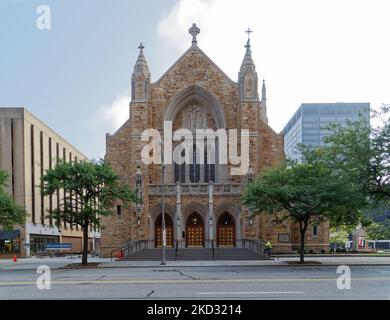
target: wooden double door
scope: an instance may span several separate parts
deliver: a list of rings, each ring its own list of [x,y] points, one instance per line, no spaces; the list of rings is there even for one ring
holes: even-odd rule
[[[205,237],[204,230],[205,229],[203,219],[198,213],[194,212],[187,218],[186,225],[186,246],[189,247],[204,247],[204,242]]]
[[[218,220],[217,227],[217,246],[222,247],[234,247],[235,245],[235,223],[234,218],[228,213],[226,212],[222,214]]]
[[[166,238],[166,247],[173,247],[174,242],[173,223],[171,217],[167,214],[165,214]],[[155,247],[162,247],[163,243],[163,237],[162,218],[162,214],[160,214],[157,218],[155,224]]]

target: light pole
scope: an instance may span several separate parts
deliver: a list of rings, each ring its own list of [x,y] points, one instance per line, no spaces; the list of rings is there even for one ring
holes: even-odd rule
[[[143,210],[143,206],[142,202],[143,198],[142,189],[142,174],[141,167],[140,163],[137,163],[137,168],[135,177],[136,179],[136,185],[137,197],[136,210],[137,222],[137,226],[140,226],[141,222],[141,215]]]
[[[161,145],[161,175],[162,195],[162,256],[161,265],[166,265],[166,234],[165,215],[165,191],[164,178],[165,166],[163,152],[164,154],[164,144],[163,140],[160,141]]]
[[[255,173],[252,167],[250,166],[247,173],[247,184],[249,184],[253,182],[254,180]],[[249,216],[249,225],[253,226],[253,215],[251,210],[249,208],[248,212]]]

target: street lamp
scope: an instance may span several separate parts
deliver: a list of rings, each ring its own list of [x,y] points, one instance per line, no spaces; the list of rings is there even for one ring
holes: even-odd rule
[[[136,206],[135,210],[136,210],[137,221],[137,225],[140,226],[141,222],[141,215],[143,210],[142,197],[143,199],[142,190],[142,173],[139,162],[138,164],[137,162],[137,168],[135,177],[136,179],[136,185],[137,199]]]
[[[166,234],[165,215],[165,195],[164,174],[165,170],[164,155],[164,144],[163,140],[158,141],[161,145],[161,175],[162,195],[162,256],[161,265],[166,265]]]

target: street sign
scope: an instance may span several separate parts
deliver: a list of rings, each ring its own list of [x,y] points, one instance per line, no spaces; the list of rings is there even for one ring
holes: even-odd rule
[[[72,244],[70,243],[51,243],[46,245],[46,250],[71,250],[72,248]]]

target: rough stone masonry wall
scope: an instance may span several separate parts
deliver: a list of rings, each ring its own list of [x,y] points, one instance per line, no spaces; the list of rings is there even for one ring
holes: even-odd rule
[[[240,102],[238,85],[225,75],[199,50],[191,50],[183,57],[157,82],[150,85],[149,101],[145,103],[131,103],[131,117],[115,134],[107,137],[107,145],[106,158],[124,182],[134,188],[134,178],[136,167],[136,161],[140,159],[141,149],[144,144],[140,140],[140,134],[147,128],[161,129],[167,108],[176,96],[183,90],[191,86],[196,85],[204,89],[216,98],[225,116],[227,129],[249,129],[252,133],[250,139],[250,159],[252,167],[258,172],[275,165],[284,160],[283,136],[274,132],[260,117],[261,108],[259,102]],[[147,184],[160,184],[161,178],[161,170],[159,165],[149,166],[142,164],[141,169],[144,175],[144,212],[141,219],[141,226],[137,225],[134,206],[123,208],[121,216],[103,217],[103,224],[101,250],[103,256],[108,256],[111,249],[122,245],[131,239],[148,239],[150,232],[150,211],[161,202],[160,197],[148,195]],[[291,239],[294,244],[297,238],[296,225],[289,224],[283,225],[276,225],[272,223],[273,215],[260,215],[255,217],[251,226],[248,222],[249,218],[247,209],[240,205],[238,198],[214,197],[214,209],[226,202],[233,203],[241,207],[242,238],[254,239],[258,238],[271,240],[276,247],[289,252],[292,248],[291,244],[277,244],[278,233],[291,233]],[[308,239],[308,244],[322,249],[327,240],[327,225],[323,223],[320,227],[320,233],[317,239]],[[182,195],[182,210],[192,203],[196,202],[207,209],[209,199],[204,196],[198,197]],[[167,204],[175,210],[176,197],[167,197]],[[232,182],[243,182],[242,177],[233,177]],[[176,119],[175,128],[179,125],[180,116]]]

